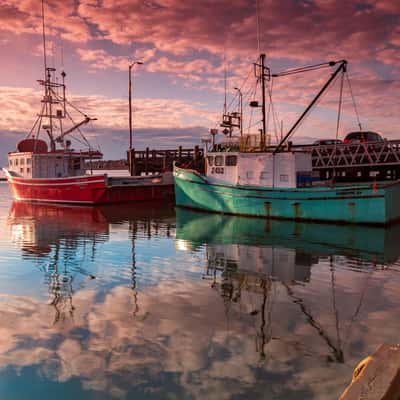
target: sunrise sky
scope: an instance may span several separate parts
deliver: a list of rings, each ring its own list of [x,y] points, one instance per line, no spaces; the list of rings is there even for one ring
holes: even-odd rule
[[[135,59],[145,63],[134,70],[134,147],[171,148],[181,144],[185,147],[199,143],[201,137],[217,124],[224,105],[224,70],[227,76],[227,102],[236,107],[234,87],[242,87],[246,103],[255,98],[252,94],[253,77],[252,64],[257,58],[260,50],[267,54],[267,62],[273,71],[332,60],[348,59],[348,72],[363,128],[380,132],[389,139],[399,138],[400,70],[400,1],[393,0],[258,0],[259,41],[257,34],[257,0],[46,0],[46,20],[49,64],[66,71],[69,98],[84,111],[98,120],[90,124],[85,131],[95,146],[100,145],[106,159],[123,158],[128,145],[128,64]],[[0,126],[1,164],[6,163],[6,155],[29,131],[39,110],[41,92],[36,80],[43,78],[43,65],[40,0],[0,0]],[[274,80],[273,99],[277,120],[287,130],[329,76],[329,70]],[[339,80],[319,104],[317,109],[295,134],[294,143],[336,136],[336,114],[339,92]],[[345,84],[343,118],[339,133],[341,138],[350,130],[358,128],[348,88]],[[245,122],[245,131],[257,129],[258,116],[248,113]]]

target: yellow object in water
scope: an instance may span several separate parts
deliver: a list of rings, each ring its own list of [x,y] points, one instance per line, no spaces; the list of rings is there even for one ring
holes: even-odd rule
[[[352,382],[354,382],[360,375],[366,366],[371,362],[373,358],[370,356],[369,356],[360,361],[359,363],[354,370],[352,378]]]

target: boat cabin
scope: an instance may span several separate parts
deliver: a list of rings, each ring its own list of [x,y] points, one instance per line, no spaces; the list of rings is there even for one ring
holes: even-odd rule
[[[211,182],[234,185],[245,185],[265,187],[290,188],[294,188],[311,184],[312,168],[312,157],[310,152],[306,151],[298,151],[285,150],[274,154],[273,149],[261,148],[256,135],[247,135],[241,138],[234,137],[226,138],[220,143],[213,145],[211,149],[207,152],[206,163],[206,173],[207,179]]]
[[[273,152],[253,153],[231,152],[208,152],[206,162],[206,175],[210,182],[231,184],[236,185],[244,185],[268,187],[294,188],[311,183],[312,165],[311,154],[307,152],[287,152],[273,154]]]
[[[46,178],[61,178],[86,175],[85,161],[88,159],[97,159],[101,158],[101,152],[75,152],[71,150],[59,150],[51,152],[48,151],[46,142],[36,139],[27,139],[20,142],[17,147],[17,151],[8,153],[8,172],[13,176],[27,179]]]

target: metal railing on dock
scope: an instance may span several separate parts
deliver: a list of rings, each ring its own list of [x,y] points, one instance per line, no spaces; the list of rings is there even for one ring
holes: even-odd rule
[[[373,171],[373,176],[382,179],[400,179],[400,140],[383,141],[376,142],[366,142],[330,145],[294,146],[297,148],[308,149],[312,154],[312,160],[313,170],[319,172],[321,178],[328,178],[334,176],[342,176],[348,178],[370,178]]]

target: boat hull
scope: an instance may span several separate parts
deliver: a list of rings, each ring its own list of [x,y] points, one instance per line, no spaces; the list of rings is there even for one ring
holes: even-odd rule
[[[313,187],[289,189],[277,188],[266,188],[251,186],[230,185],[210,182],[203,176],[194,171],[175,167],[174,172],[176,205],[185,207],[213,212],[269,218],[280,218],[284,219],[341,223],[387,224],[400,218],[400,182],[378,186],[371,184],[366,184],[329,187]]]
[[[121,180],[120,184],[108,184],[108,180],[106,175],[100,175],[96,176],[83,176],[68,178],[46,179],[27,179],[11,176],[7,176],[8,182],[14,199],[18,201],[53,203],[80,204],[92,205],[103,204],[125,203],[129,202],[163,200],[173,195],[173,185],[158,182],[152,183],[151,179],[146,181],[138,179],[139,180],[130,182],[128,178]]]

